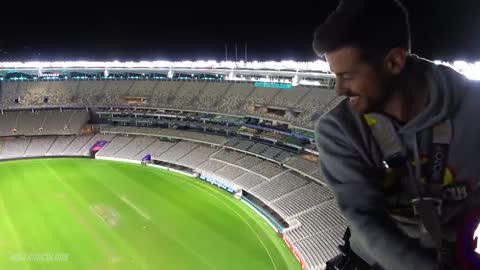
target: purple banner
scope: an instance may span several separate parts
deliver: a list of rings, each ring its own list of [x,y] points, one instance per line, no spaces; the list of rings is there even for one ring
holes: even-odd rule
[[[151,154],[148,154],[144,157],[143,157],[141,161],[150,161],[151,159]]]
[[[97,152],[103,148],[108,142],[109,141],[97,141],[90,149],[90,151]]]

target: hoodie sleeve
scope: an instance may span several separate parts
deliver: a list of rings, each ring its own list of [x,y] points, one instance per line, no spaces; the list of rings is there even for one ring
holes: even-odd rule
[[[346,135],[345,129],[331,116],[327,114],[318,121],[316,127],[316,139],[322,169],[328,185],[333,192],[337,201],[338,206],[345,217],[352,233],[359,242],[355,243],[378,264],[386,270],[395,270],[416,269],[429,270],[438,269],[434,253],[420,246],[420,242],[404,234],[395,224],[386,211],[383,194],[373,183],[381,181],[383,173],[366,162],[355,148]]]

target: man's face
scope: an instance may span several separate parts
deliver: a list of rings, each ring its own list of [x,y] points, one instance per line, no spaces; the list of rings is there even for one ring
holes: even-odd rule
[[[339,96],[344,96],[348,97],[350,102],[357,112],[363,114],[382,110],[384,104],[391,90],[388,86],[390,79],[383,70],[376,69],[369,63],[362,58],[360,49],[349,47],[344,47],[328,53],[326,53],[326,58],[329,64],[331,70],[336,76],[336,94]]]

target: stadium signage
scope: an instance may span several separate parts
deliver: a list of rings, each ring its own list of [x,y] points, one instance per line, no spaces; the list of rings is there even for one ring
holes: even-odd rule
[[[292,86],[291,84],[283,83],[263,82],[258,81],[260,82],[255,82],[255,87],[272,88],[288,90],[292,88]]]
[[[42,73],[38,75],[40,76],[38,77],[58,77],[61,75],[57,73]]]
[[[216,186],[225,190],[230,193],[234,193],[235,191],[234,189],[220,181],[217,180],[201,174],[199,178],[208,182],[212,184],[212,185],[216,185]]]
[[[302,270],[305,270],[305,265],[303,261],[295,249],[290,243],[285,234],[282,234],[282,238],[287,245],[290,250],[294,255],[298,262],[300,263]]]

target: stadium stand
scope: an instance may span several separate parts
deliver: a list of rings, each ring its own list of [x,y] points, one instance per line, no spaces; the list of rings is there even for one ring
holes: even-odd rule
[[[27,148],[31,141],[31,138],[17,138],[19,139],[15,139],[5,140],[3,145],[2,147],[2,151],[0,157],[4,159],[8,159],[12,158],[23,157],[25,156],[25,152]]]
[[[175,99],[173,99],[173,107],[178,108],[192,108],[192,101],[197,100],[198,100],[198,96],[201,90],[206,87],[207,82],[184,82],[180,88],[178,90],[175,95]]]
[[[283,162],[294,154],[293,152],[284,150],[275,146],[262,143],[255,142],[247,139],[243,139],[238,137],[234,137],[228,141],[225,146],[232,149],[237,150],[257,156],[261,156],[263,158],[268,159],[274,162],[281,163]]]
[[[291,91],[292,90],[284,91],[280,91],[274,98],[270,103],[272,105],[277,105],[275,106],[294,108],[298,101],[300,101],[308,92],[309,94],[310,89],[303,87],[298,87]]]
[[[335,200],[330,200],[323,203],[316,208],[301,215],[296,218],[301,222],[302,226],[297,227],[290,230],[286,231],[286,233],[293,242],[297,242],[326,230],[329,229],[340,226],[345,223],[345,220],[339,211],[335,204]],[[328,219],[322,218],[326,216],[330,217]]]
[[[225,148],[220,151],[216,153],[212,157],[212,159],[214,159],[234,164],[235,162],[239,160],[245,156],[245,154],[241,153],[240,152]]]
[[[10,82],[8,83],[4,83],[2,84],[1,99],[2,108],[12,108],[17,107],[13,104],[15,104],[15,98],[17,97],[16,94],[19,82]]]
[[[227,165],[223,167],[215,172],[215,175],[233,182],[233,180],[242,175],[246,172],[245,170],[238,167],[233,166],[229,165]]]
[[[152,100],[150,104],[154,106],[169,108],[169,107],[173,107],[172,102],[172,101],[175,97],[175,95],[179,88],[182,86],[183,82],[179,81],[164,81],[166,82],[161,82],[156,85],[153,91],[153,93]]]
[[[282,90],[274,89],[270,88],[256,87],[254,91],[246,98],[245,104],[245,108],[248,112],[249,108],[255,104],[260,104],[264,105],[271,104],[270,102],[275,96],[279,94]]]
[[[251,171],[263,176],[269,179],[274,177],[282,173],[287,170],[278,165],[266,160],[263,161],[250,168]]]
[[[144,157],[149,154],[153,156],[158,156],[165,152],[166,151],[176,143],[162,141],[155,138],[153,143],[148,146],[138,154],[134,156],[134,160],[140,160]]]
[[[201,172],[206,172],[212,174],[224,167],[226,166],[224,163],[210,159],[201,164],[197,167],[197,170]]]
[[[78,97],[80,104],[85,105],[94,105],[98,104],[98,101],[109,100],[104,97],[112,90],[108,86],[109,81],[98,80],[100,81],[80,81],[79,85],[74,94],[74,97]]]
[[[11,111],[0,114],[0,136],[19,136],[23,135],[27,136],[44,135],[79,134],[82,126],[89,120],[88,112],[81,110],[47,111],[39,110],[41,111]]]
[[[212,147],[206,146],[201,145],[187,155],[177,160],[177,164],[192,168],[196,168],[199,165],[204,162],[214,153],[218,151],[218,149]]]
[[[74,136],[58,136],[50,148],[45,154],[45,155],[54,156],[59,156],[63,155],[66,148],[77,138]]]
[[[278,198],[291,192],[300,187],[309,183],[307,179],[298,176],[290,171],[285,171],[285,172],[258,186],[252,189],[251,188],[251,193],[262,199],[265,202],[270,202]]]
[[[317,169],[318,171],[319,166],[317,163],[305,159],[300,156],[296,156],[291,158],[285,163],[286,166],[300,171],[309,175],[313,174]]]
[[[313,129],[314,121],[321,113],[329,109],[342,99],[335,97],[335,93],[330,89],[317,88],[295,87],[289,90],[282,90],[271,88],[255,87],[252,83],[224,82],[183,81],[157,81],[141,80],[137,81],[123,80],[89,80],[85,81],[70,81],[4,82],[2,89],[2,104],[4,108],[24,108],[32,106],[45,107],[73,105],[82,106],[88,105],[97,106],[128,105],[127,97],[142,97],[146,98],[144,105],[151,107],[170,108],[205,111],[210,111],[233,115],[255,115],[269,119],[286,121],[307,128]],[[288,113],[283,116],[268,114],[262,115],[262,111],[256,111],[253,105],[285,107],[301,113],[297,118]],[[44,97],[48,97],[48,103],[43,102]],[[19,103],[15,103],[15,97],[19,97]]]
[[[307,269],[325,269],[325,262],[339,254],[338,253],[338,249],[336,247],[341,244],[341,240],[346,229],[346,225],[342,225],[325,230],[313,236],[304,239],[300,241],[292,244],[299,253],[303,260]]]
[[[100,133],[122,134],[141,135],[146,135],[172,138],[188,140],[196,142],[210,143],[216,145],[222,145],[227,139],[222,136],[203,133],[183,130],[168,129],[152,128],[147,127],[113,126],[106,126],[101,128]]]
[[[248,191],[256,186],[257,186],[267,181],[264,177],[259,176],[259,175],[248,172],[245,173],[237,178],[232,180],[235,183],[239,186]]]
[[[114,139],[115,135],[116,134],[103,134],[99,133],[101,134],[97,134],[90,138],[90,140],[85,143],[78,151],[78,154],[83,155],[88,155],[89,153],[90,148],[98,141],[105,141],[110,142]]]
[[[221,101],[218,105],[218,112],[224,112],[227,114],[239,114],[242,112],[241,107],[245,102],[248,96],[254,91],[254,87],[252,84],[242,83],[232,83],[229,90],[225,94],[225,95]]]
[[[117,135],[105,146],[96,154],[99,156],[114,157],[121,149],[131,142],[134,138],[134,137],[125,136],[119,135]],[[94,144],[96,142],[93,142],[90,146]]]
[[[242,167],[248,169],[250,169],[258,164],[263,161],[260,158],[252,156],[247,155],[235,162],[234,164]],[[264,175],[262,174],[258,174],[262,176]],[[266,178],[265,175],[264,177]]]
[[[81,151],[81,150],[87,142],[89,142],[93,136],[94,135],[82,135],[84,136],[79,136],[74,139],[65,149],[63,152],[63,155],[68,156],[81,156],[85,154]]]
[[[231,84],[225,83],[208,83],[205,87],[203,91],[198,97],[192,105],[193,108],[197,110],[205,110],[207,107],[209,111],[218,112],[218,105],[221,100],[225,94],[231,86]]]
[[[56,136],[49,136],[47,137],[40,137],[32,139],[31,140],[25,152],[25,157],[34,157],[45,156],[45,155],[49,149],[53,144],[56,138]]]
[[[276,200],[270,205],[276,210],[284,217],[290,219],[302,214],[314,208],[323,202],[329,200],[333,198],[333,194],[326,188],[316,183],[312,182]]]
[[[345,222],[334,202],[332,194],[322,183],[324,179],[317,162],[304,158],[302,146],[297,151],[277,142],[283,140],[279,134],[263,134],[269,140],[233,136],[240,127],[202,118],[203,112],[218,113],[218,119],[231,119],[237,123],[250,123],[249,115],[286,124],[312,131],[315,120],[339,102],[333,90],[307,86],[295,86],[288,90],[260,87],[248,82],[173,80],[148,80],[143,78],[138,80],[103,80],[29,81],[25,82],[5,81],[1,83],[0,146],[0,159],[46,156],[88,156],[90,147],[98,141],[106,139],[107,145],[96,154],[100,156],[138,161],[150,153],[155,160],[188,167],[204,176],[220,180],[234,188],[247,190],[288,221],[295,225],[283,232],[298,253],[308,269],[323,269],[325,261],[338,254],[336,247],[345,229]],[[89,120],[92,111],[105,114],[109,125],[101,125],[99,133],[81,135],[82,129]],[[166,115],[161,117],[150,117],[151,112]],[[269,112],[270,107],[281,113]]]
[[[132,85],[128,89],[128,96],[127,93],[120,93],[123,97],[127,96],[138,97],[151,97],[153,93],[153,90],[158,83],[157,81],[134,81]]]
[[[18,114],[18,113],[14,111],[12,112],[5,112],[1,115],[0,116],[0,136],[11,136],[15,134],[16,134],[16,130],[14,133],[15,124],[16,126],[16,121]]]
[[[168,142],[160,140],[156,137],[139,135],[105,134],[70,136],[38,136],[27,138],[6,138],[0,141],[0,148],[1,158],[13,158],[33,156],[56,155],[86,155],[90,146],[100,139],[110,141],[97,155],[139,160],[147,154],[153,154],[157,159],[189,167],[194,168],[203,175],[214,179],[218,179],[233,187],[247,190],[260,198],[287,220],[296,220],[300,225],[285,231],[285,235],[293,244],[307,266],[317,269],[329,258],[337,253],[333,245],[338,244],[339,238],[335,235],[343,233],[344,221],[334,203],[332,194],[324,187],[294,172],[269,161],[226,148],[221,149],[201,143],[189,141]]]
[[[115,154],[114,157],[119,158],[134,160],[135,160],[135,156],[144,150],[149,146],[155,141],[155,137],[141,136],[137,136],[132,139],[129,143]],[[140,160],[143,156],[140,158],[136,160]]]
[[[198,145],[192,142],[186,141],[180,141],[172,147],[168,149],[168,151],[161,154],[162,155],[155,156],[155,160],[156,159],[171,163],[177,163],[177,160],[183,157],[184,157],[198,147]]]

